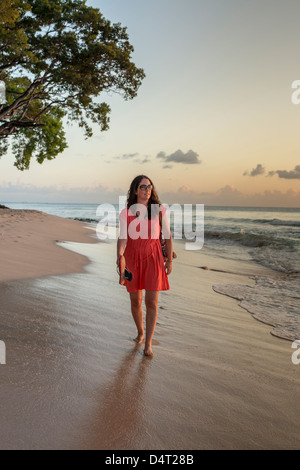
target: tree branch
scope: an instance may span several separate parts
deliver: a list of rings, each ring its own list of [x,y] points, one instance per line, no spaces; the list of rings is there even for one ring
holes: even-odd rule
[[[31,121],[30,122],[10,121],[11,122],[7,122],[1,126],[0,127],[0,135],[3,136],[8,136],[14,133],[15,132],[17,132],[17,128],[35,128],[44,127],[44,124],[35,123]]]
[[[12,105],[8,106],[1,111],[0,114],[0,118],[10,114],[10,112],[17,108],[20,102],[29,96],[29,94],[35,90],[42,82],[42,79],[36,79],[20,97],[16,99]]]

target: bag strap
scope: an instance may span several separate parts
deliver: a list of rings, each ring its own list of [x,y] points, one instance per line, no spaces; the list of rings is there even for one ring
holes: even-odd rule
[[[160,229],[160,239],[164,238],[163,237],[162,230],[162,213],[163,212],[159,211],[159,215]],[[177,257],[176,253],[173,250],[173,259],[176,259]],[[165,244],[165,241],[164,242]]]
[[[160,237],[161,241],[163,239],[162,224],[162,213],[160,209],[159,211],[159,215],[160,231]],[[161,204],[159,207],[161,208]]]

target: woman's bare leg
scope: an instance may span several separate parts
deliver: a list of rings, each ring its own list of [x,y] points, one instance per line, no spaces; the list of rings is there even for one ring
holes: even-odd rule
[[[144,291],[140,290],[138,291],[130,294],[131,306],[131,310],[134,321],[136,325],[138,334],[134,341],[138,343],[142,343],[144,339],[143,313],[142,308],[142,304],[143,292]]]
[[[158,312],[158,303],[159,291],[146,291],[145,297],[146,311],[146,335],[145,348],[144,352],[146,356],[153,356],[152,345],[152,341],[156,325],[157,318]]]

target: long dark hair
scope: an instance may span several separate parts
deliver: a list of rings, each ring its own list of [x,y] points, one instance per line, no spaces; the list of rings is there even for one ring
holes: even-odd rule
[[[137,203],[137,197],[136,192],[142,179],[147,179],[151,182],[152,188],[151,195],[148,202],[148,219],[151,219],[151,205],[154,204],[160,205],[161,203],[156,191],[156,190],[152,181],[148,176],[144,175],[137,175],[133,180],[128,191],[127,200],[127,207],[128,209],[133,205]]]

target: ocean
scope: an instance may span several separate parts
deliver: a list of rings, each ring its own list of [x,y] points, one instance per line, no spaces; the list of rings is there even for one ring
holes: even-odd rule
[[[190,239],[194,234],[204,230],[204,245],[202,249],[206,253],[223,259],[239,261],[249,261],[268,268],[268,276],[252,276],[255,282],[255,286],[228,284],[212,286],[216,293],[222,294],[235,298],[240,302],[240,306],[252,314],[256,319],[272,326],[272,334],[291,341],[300,340],[300,208],[213,207],[204,207],[204,228],[198,224],[200,213],[196,205],[173,206],[174,214],[170,219],[170,223],[174,239]],[[57,216],[74,219],[79,219],[96,225],[102,218],[105,209],[107,213],[106,222],[112,234],[117,233],[119,205],[102,206],[103,213],[96,204],[8,203],[4,205],[13,209],[25,209],[38,210]],[[190,229],[183,228],[183,220],[188,222],[186,226]]]

